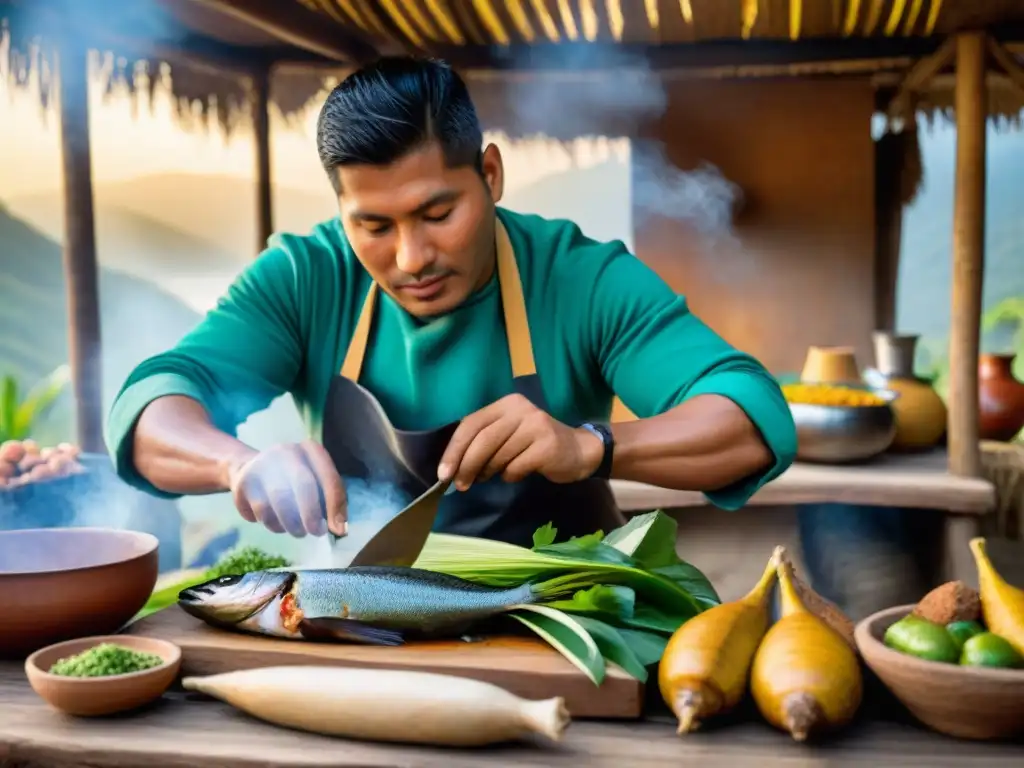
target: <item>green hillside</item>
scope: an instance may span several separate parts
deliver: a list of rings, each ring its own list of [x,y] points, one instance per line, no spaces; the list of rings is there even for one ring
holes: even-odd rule
[[[67,316],[61,250],[58,244],[0,207],[0,371],[13,373],[27,386],[52,369],[67,361]],[[103,340],[104,406],[108,405],[120,384],[133,366],[146,357],[172,344],[200,319],[198,314],[154,284],[109,268],[100,270],[101,314]],[[54,413],[47,430],[46,440],[64,439],[71,436],[71,414],[69,398],[65,397]]]
[[[97,224],[106,263],[117,254],[107,254],[108,248],[122,249],[128,241],[140,234],[151,236],[146,227],[154,226],[153,236],[167,237],[167,252],[188,252],[186,239],[203,243],[206,248],[195,252],[191,258],[203,258],[206,266],[223,262],[237,265],[248,262],[258,251],[256,236],[256,190],[254,181],[218,175],[160,174],[98,185],[96,191]],[[313,223],[337,215],[337,204],[325,179],[322,194],[311,194],[301,190],[275,187],[272,199],[276,229],[303,232]],[[55,237],[61,230],[62,203],[59,191],[10,199],[9,207],[48,234]],[[148,222],[139,228],[133,222]]]

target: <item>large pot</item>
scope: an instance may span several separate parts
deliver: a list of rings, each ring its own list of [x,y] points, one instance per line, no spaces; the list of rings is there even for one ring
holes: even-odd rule
[[[1001,441],[1009,441],[1024,428],[1024,384],[1014,377],[1012,367],[1015,354],[981,354],[979,358],[979,434],[982,439]]]
[[[907,451],[927,449],[936,446],[945,434],[947,423],[947,410],[944,402],[928,380],[918,377],[914,372],[914,358],[919,335],[898,335],[887,332],[876,332],[873,336],[876,360],[876,369],[865,372],[865,378],[874,386],[891,390],[898,395],[892,403],[896,424],[896,433],[890,449]]]

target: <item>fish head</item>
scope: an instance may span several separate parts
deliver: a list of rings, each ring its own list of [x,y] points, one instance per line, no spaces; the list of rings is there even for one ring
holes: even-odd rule
[[[229,625],[238,624],[262,610],[276,598],[286,593],[291,587],[295,579],[295,574],[285,570],[264,570],[241,575],[225,575],[180,591],[178,598],[179,604],[187,613],[208,622]]]

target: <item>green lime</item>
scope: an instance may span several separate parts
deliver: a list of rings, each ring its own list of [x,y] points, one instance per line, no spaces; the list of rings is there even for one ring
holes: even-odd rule
[[[965,642],[976,635],[983,633],[985,631],[981,625],[974,621],[955,621],[946,625],[946,629],[961,650]]]
[[[1024,659],[1007,640],[1000,636],[990,632],[983,632],[968,639],[964,644],[960,661],[961,665],[1006,668],[1019,668],[1024,666]]]
[[[949,663],[956,663],[960,656],[960,648],[948,631],[941,625],[913,615],[909,615],[889,626],[885,633],[883,641],[886,646],[903,653],[927,660]]]

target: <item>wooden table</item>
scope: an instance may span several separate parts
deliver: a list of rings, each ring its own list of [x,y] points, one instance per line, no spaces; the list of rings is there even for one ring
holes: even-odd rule
[[[788,505],[835,502],[839,503],[936,509],[963,515],[985,515],[995,508],[995,488],[985,479],[960,477],[949,474],[947,467],[947,455],[944,449],[915,454],[884,454],[870,463],[844,466],[795,463],[782,475],[766,485],[750,499],[748,505]],[[628,481],[612,481],[611,485],[620,508],[625,511],[682,508],[708,505],[704,495],[698,492],[670,490]]]
[[[86,767],[91,768],[260,768],[302,766],[358,766],[362,768],[501,768],[536,766],[631,768],[676,768],[693,764],[706,768],[821,766],[940,766],[976,768],[1023,765],[1024,744],[983,744],[949,739],[899,721],[875,721],[854,725],[839,738],[818,746],[799,745],[760,722],[749,712],[740,720],[682,738],[676,737],[671,719],[660,714],[638,723],[574,721],[561,744],[527,743],[483,750],[462,750],[382,745],[320,737],[282,729],[251,719],[226,705],[175,691],[147,711],[124,717],[89,720],[68,718],[51,710],[30,690],[19,662],[0,662],[0,768]]]

